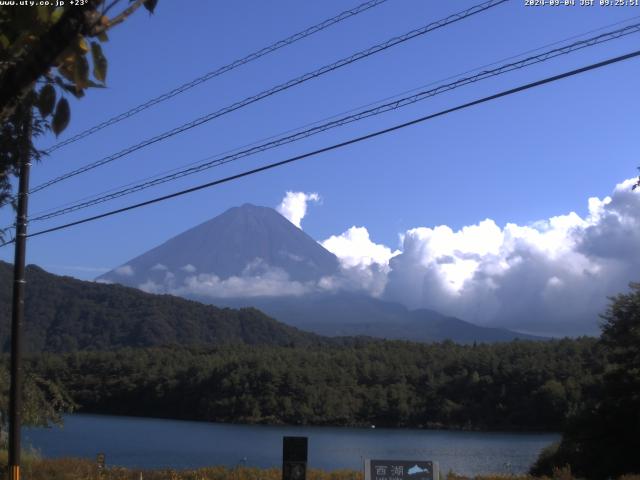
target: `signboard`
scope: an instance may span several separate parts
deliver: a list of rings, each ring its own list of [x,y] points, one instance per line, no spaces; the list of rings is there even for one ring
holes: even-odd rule
[[[437,462],[417,460],[387,460],[365,459],[365,480],[439,480],[439,470]]]

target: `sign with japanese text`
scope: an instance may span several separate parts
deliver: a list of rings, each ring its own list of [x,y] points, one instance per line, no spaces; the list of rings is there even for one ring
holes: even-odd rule
[[[439,471],[437,462],[428,461],[398,460],[387,460],[365,459],[365,480],[439,480]]]

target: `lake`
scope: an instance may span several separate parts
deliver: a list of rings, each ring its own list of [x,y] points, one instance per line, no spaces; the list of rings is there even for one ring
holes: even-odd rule
[[[23,433],[23,446],[31,446],[46,457],[76,456],[94,458],[99,451],[105,453],[107,465],[147,468],[172,468],[179,469],[214,465],[270,467],[281,467],[282,436],[307,436],[309,440],[308,467],[330,470],[346,468],[362,469],[362,458],[407,459],[421,459],[438,461],[442,472],[452,471],[468,475],[487,473],[525,473],[542,448],[559,439],[559,434],[501,433],[369,428],[266,426],[224,424],[100,415],[74,414],[66,416],[63,428],[24,428]]]

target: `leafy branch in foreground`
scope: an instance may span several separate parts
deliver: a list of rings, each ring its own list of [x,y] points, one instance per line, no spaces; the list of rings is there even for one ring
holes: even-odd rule
[[[593,391],[581,409],[569,418],[560,443],[552,449],[545,452],[532,469],[533,474],[550,473],[551,468],[567,464],[571,466],[573,472],[588,479],[603,479],[630,473],[640,473],[640,438],[638,434],[640,430],[640,283],[632,283],[630,292],[612,297],[610,305],[603,317],[602,334],[599,343],[606,354],[608,365],[599,388]]]
[[[88,0],[84,6],[5,6],[0,10],[0,207],[13,204],[11,177],[17,175],[20,154],[24,149],[21,142],[26,123],[32,122],[33,138],[52,130],[56,137],[65,130],[70,123],[71,109],[67,95],[82,99],[87,88],[102,88],[106,86],[108,62],[101,45],[108,40],[107,31],[124,21],[142,5],[152,13],[158,0],[136,0],[116,15],[110,17],[106,14],[121,2],[116,0],[107,5],[104,0]],[[31,159],[39,160],[43,153],[34,148],[32,138],[28,138]],[[0,231],[0,241],[6,237],[7,231]]]
[[[65,389],[59,384],[32,372],[25,374],[24,383],[22,418],[24,425],[45,427],[62,424],[62,414],[72,412],[77,406]],[[8,415],[10,379],[6,363],[1,363],[0,368],[0,446],[4,446],[5,440],[4,434],[8,425]]]

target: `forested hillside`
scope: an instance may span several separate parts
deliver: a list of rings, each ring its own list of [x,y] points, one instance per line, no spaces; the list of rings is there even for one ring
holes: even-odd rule
[[[28,266],[26,275],[29,286],[26,290],[25,321],[25,343],[28,351],[66,352],[86,349],[103,350],[122,347],[143,347],[167,345],[209,345],[239,343],[288,345],[293,344],[308,345],[324,341],[322,337],[304,332],[276,321],[255,309],[223,309],[168,295],[151,295],[135,289],[121,286],[82,281],[50,274],[35,266]],[[0,345],[3,352],[9,349],[12,266],[0,261]]]
[[[594,338],[543,342],[515,342],[489,345],[463,346],[449,342],[427,345],[395,341],[363,342],[345,346],[318,346],[310,348],[261,346],[220,347],[211,349],[129,349],[113,352],[82,352],[33,358],[32,366],[40,375],[62,383],[81,407],[80,411],[230,422],[345,425],[361,425],[498,429],[560,430],[566,414],[579,408],[603,372],[606,364]]]

